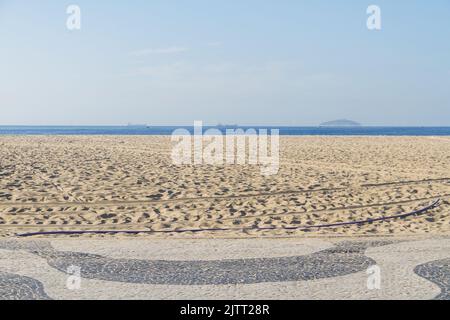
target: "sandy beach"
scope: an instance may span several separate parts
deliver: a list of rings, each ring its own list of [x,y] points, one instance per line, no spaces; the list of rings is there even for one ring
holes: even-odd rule
[[[171,147],[170,137],[164,136],[0,136],[0,236],[9,237],[24,232],[70,230],[142,230],[167,231],[194,228],[230,228],[234,230],[196,233],[149,233],[132,236],[122,234],[92,235],[88,237],[117,238],[125,237],[154,238],[213,238],[371,236],[446,235],[450,234],[450,137],[280,137],[280,168],[278,174],[271,176],[261,175],[259,166],[243,165],[174,165],[170,157]],[[321,229],[287,230],[283,227],[310,226],[322,224],[371,219],[410,212],[428,205],[438,198],[442,205],[421,215],[376,223]],[[258,230],[269,227],[274,230]]]

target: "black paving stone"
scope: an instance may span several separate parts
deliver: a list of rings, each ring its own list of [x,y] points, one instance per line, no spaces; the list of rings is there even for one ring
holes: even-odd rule
[[[45,292],[42,283],[36,280],[31,278],[9,273],[1,272],[0,270],[0,300],[50,300],[50,298]]]
[[[441,288],[441,293],[434,299],[439,300],[450,300],[450,258],[446,259],[429,262],[418,266],[413,270],[416,274],[436,284]]]

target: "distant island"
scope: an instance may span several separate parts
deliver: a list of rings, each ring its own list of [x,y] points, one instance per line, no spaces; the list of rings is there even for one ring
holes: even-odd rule
[[[336,120],[322,123],[320,126],[335,127],[341,127],[346,126],[344,127],[353,126],[361,126],[361,124],[357,122],[351,120],[343,119],[338,119],[340,120]]]

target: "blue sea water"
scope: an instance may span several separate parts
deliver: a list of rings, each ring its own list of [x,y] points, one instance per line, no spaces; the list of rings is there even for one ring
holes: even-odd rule
[[[170,135],[175,129],[184,128],[193,134],[193,126],[188,126],[183,127],[175,126],[154,126],[150,127],[140,126],[0,126],[0,135]],[[337,136],[450,136],[450,127],[262,127],[244,127],[238,127],[245,130],[250,128],[259,129],[279,129],[280,135],[314,135]],[[216,127],[220,130],[225,133],[226,127]],[[215,127],[204,126],[203,130]]]

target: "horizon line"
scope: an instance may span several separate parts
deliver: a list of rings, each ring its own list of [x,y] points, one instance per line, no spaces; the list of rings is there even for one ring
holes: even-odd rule
[[[371,128],[369,127],[378,128],[450,128],[450,125],[353,125],[332,126],[330,125],[291,125],[285,124],[281,125],[267,124],[203,124],[203,127],[255,127],[262,128],[260,127],[277,128],[315,128],[319,127],[324,128]],[[26,124],[0,124],[0,127],[109,127],[140,128],[177,127],[194,127],[194,124],[160,124],[156,125],[140,124],[73,124],[69,125],[65,124]]]

